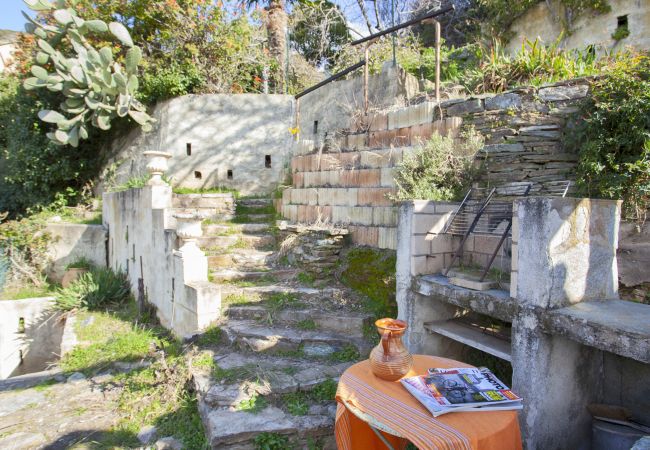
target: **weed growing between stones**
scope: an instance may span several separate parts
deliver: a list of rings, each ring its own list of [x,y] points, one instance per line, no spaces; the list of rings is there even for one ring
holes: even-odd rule
[[[337,384],[333,379],[329,379],[316,385],[309,391],[300,391],[289,393],[282,395],[280,402],[282,407],[287,410],[290,414],[299,416],[308,414],[310,404],[317,403],[332,402],[336,396]]]
[[[221,343],[223,334],[221,329],[216,326],[211,326],[206,328],[204,332],[198,337],[197,341],[197,345],[202,346],[213,346],[217,345]]]
[[[82,274],[78,279],[65,288],[60,289],[57,293],[54,308],[64,311],[68,311],[76,309],[96,309],[125,303],[132,298],[128,279],[126,274],[121,272],[115,272],[108,268],[101,268],[93,268],[90,272]]]
[[[215,364],[212,371],[212,377],[217,381],[226,384],[231,384],[236,382],[240,382],[248,380],[256,380],[259,378],[258,371],[259,370],[257,366],[253,364],[249,364],[225,369]]]
[[[208,369],[212,370],[216,367],[213,356],[210,352],[203,352],[198,355],[191,360],[192,366],[203,369]]]
[[[261,396],[256,393],[248,399],[242,401],[236,405],[235,410],[243,411],[251,413],[256,414],[265,408],[268,404],[267,400],[262,396]]]
[[[296,325],[297,329],[308,331],[317,329],[317,325],[315,321],[312,319],[304,319],[306,320],[299,321]]]
[[[257,435],[255,439],[255,444],[256,450],[287,450],[293,448],[290,444],[289,437],[275,433],[264,432]]]
[[[311,274],[306,272],[301,272],[297,274],[297,279],[300,283],[310,287],[314,286],[316,280],[314,276],[314,275]]]
[[[360,355],[358,350],[353,344],[348,344],[340,350],[333,353],[329,355],[329,359],[334,362],[341,362],[356,361],[360,359]]]

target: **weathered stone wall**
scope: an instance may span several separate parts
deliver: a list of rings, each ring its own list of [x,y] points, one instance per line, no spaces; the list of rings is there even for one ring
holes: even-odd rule
[[[6,300],[0,301],[0,379],[32,372],[45,370],[48,362],[55,362],[60,354],[61,340],[65,323],[65,316],[52,310],[53,297],[45,297],[17,300]]]
[[[148,302],[155,305],[161,324],[181,337],[195,333],[215,321],[220,316],[221,294],[219,287],[207,281],[207,257],[201,252],[178,251],[176,247],[175,221],[171,216],[172,193],[170,186],[148,186],[138,189],[103,194],[103,220],[109,234],[108,257],[111,269],[124,271],[128,274],[134,296],[138,298],[141,285]]]
[[[594,45],[599,53],[620,50],[627,46],[633,46],[639,49],[650,49],[650,3],[642,0],[607,0],[611,7],[611,12],[600,14],[588,11],[575,18],[571,33],[563,32],[564,15],[558,0],[540,2],[516,20],[510,30],[514,36],[506,46],[506,50],[512,54],[520,50],[524,37],[533,40],[540,38],[546,45],[554,42],[563,34],[562,46],[571,49],[582,49],[589,45]],[[619,16],[627,16],[630,35],[618,42],[611,38],[617,28]]]
[[[576,106],[588,93],[588,80],[575,80],[541,88],[524,88],[503,94],[464,99],[445,100],[439,104],[427,101],[414,105],[372,114],[365,121],[355,117],[346,129],[332,136],[317,149],[311,140],[296,147],[305,154],[294,155],[291,162],[293,188],[284,191],[282,212],[286,218],[299,223],[312,223],[317,220],[344,225],[351,230],[353,242],[363,245],[394,249],[396,244],[395,232],[397,209],[388,196],[395,192],[394,169],[408,153],[434,133],[456,135],[462,127],[472,126],[486,137],[486,144],[477,158],[484,168],[478,181],[484,185],[501,186],[526,182],[533,183],[533,193],[543,189],[552,189],[571,177],[578,157],[568,152],[563,145],[567,116],[576,111]],[[486,253],[490,244],[479,245]]]
[[[105,267],[107,263],[106,247],[107,237],[106,229],[101,225],[93,225],[58,223],[49,223],[46,228],[52,239],[48,249],[48,257],[50,261],[46,270],[47,276],[55,281],[60,282],[65,272],[66,266],[83,258],[100,267]]]
[[[281,241],[280,254],[287,257],[289,263],[304,270],[318,280],[328,278],[337,265],[345,242],[345,237],[349,232],[345,229],[327,227],[290,225],[281,222],[279,227]]]
[[[118,155],[112,160],[117,164],[116,183],[122,183],[131,177],[146,173],[146,161],[142,153],[149,150],[170,152],[172,156],[166,176],[172,179],[172,185],[193,188],[204,188],[222,186],[238,190],[244,194],[263,193],[271,192],[284,178],[286,165],[291,155],[294,138],[290,132],[294,122],[294,100],[292,96],[247,94],[232,95],[220,94],[188,95],[163,102],[157,105],[153,114],[158,121],[153,132],[145,134],[137,130],[112,145]]]
[[[300,117],[299,122],[300,138],[306,142],[296,152],[305,151],[314,146],[318,147],[326,136],[348,127],[351,122],[363,109],[364,98],[363,89],[363,76],[358,76],[345,80],[335,81],[312,92],[299,99],[299,104]],[[391,63],[385,63],[381,73],[370,75],[368,84],[370,109],[384,109],[397,104],[407,104],[409,100],[419,93],[419,84],[417,79],[400,68],[393,67]]]

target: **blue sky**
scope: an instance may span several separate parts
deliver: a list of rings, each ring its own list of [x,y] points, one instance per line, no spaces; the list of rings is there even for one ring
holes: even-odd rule
[[[28,9],[22,0],[1,0],[0,13],[0,29],[7,29],[17,31],[24,31],[24,26],[25,20],[20,11],[28,11]]]

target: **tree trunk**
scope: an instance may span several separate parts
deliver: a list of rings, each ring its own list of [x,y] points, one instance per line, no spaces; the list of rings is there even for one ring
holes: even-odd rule
[[[277,62],[277,70],[275,71],[274,86],[276,93],[283,93],[286,77],[286,66],[287,50],[286,33],[288,20],[284,0],[269,0],[267,28],[269,51],[271,55]]]

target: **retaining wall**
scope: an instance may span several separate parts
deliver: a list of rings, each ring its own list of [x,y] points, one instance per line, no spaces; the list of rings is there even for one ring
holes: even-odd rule
[[[46,270],[47,276],[55,281],[60,282],[66,270],[66,266],[83,258],[100,267],[105,267],[107,263],[106,245],[107,239],[107,230],[101,225],[93,225],[58,223],[49,223],[46,228],[52,239],[48,247],[48,257],[50,261]]]

